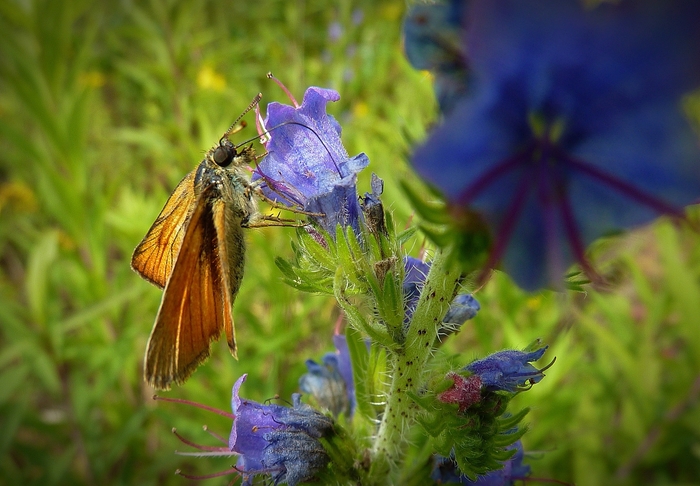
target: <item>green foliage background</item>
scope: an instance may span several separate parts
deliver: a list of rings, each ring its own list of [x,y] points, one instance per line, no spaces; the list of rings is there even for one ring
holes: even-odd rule
[[[192,168],[259,91],[267,102],[286,98],[264,74],[272,70],[299,99],[308,85],[335,88],[343,99],[329,108],[344,126],[344,140],[349,153],[367,152],[375,172],[386,180],[385,202],[400,226],[409,224],[412,212],[398,189],[397,179],[408,175],[407,156],[437,116],[429,76],[410,69],[400,50],[400,22],[406,5],[399,2],[302,2],[63,1],[0,1],[0,484],[189,484],[173,471],[205,474],[227,469],[236,459],[178,457],[172,451],[187,449],[169,432],[172,427],[197,442],[217,443],[201,429],[202,423],[226,436],[231,422],[198,409],[151,400],[153,391],[142,382],[142,357],[162,293],[129,270],[129,257],[179,180]],[[524,294],[498,273],[477,294],[483,309],[447,347],[467,361],[506,347],[522,348],[538,336],[552,345],[547,355],[558,359],[543,382],[515,399],[514,406],[531,406],[530,431],[523,440],[535,478],[553,478],[582,486],[608,484],[700,485],[700,249],[698,233],[664,222],[595,246],[596,262],[613,284],[607,292]],[[238,363],[219,342],[210,360],[184,385],[166,394],[228,409],[233,380],[249,372],[244,395],[261,401],[277,395],[288,399],[304,369],[303,360],[327,352],[339,311],[329,299],[295,292],[283,285],[273,257],[289,255],[293,229],[249,230],[247,274],[233,311],[240,343]],[[360,181],[360,191],[368,190],[369,170]],[[255,135],[247,128],[238,142]],[[341,27],[340,36],[331,36],[332,26]]]

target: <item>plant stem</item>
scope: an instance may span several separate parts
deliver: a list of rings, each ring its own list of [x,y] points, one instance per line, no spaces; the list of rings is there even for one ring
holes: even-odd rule
[[[459,265],[447,266],[450,260],[451,248],[446,248],[436,253],[408,330],[404,346],[393,354],[390,369],[391,384],[382,418],[371,453],[372,462],[369,476],[371,484],[378,485],[392,484],[387,479],[391,471],[399,462],[405,448],[405,433],[414,420],[416,406],[406,392],[416,392],[422,381],[422,374],[426,368],[426,363],[432,354],[438,328],[454,296],[461,273]]]

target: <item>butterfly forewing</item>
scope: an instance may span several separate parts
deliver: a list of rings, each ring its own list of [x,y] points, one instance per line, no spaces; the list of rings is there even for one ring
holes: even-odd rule
[[[220,256],[225,245],[224,228],[215,226],[215,214],[222,213],[223,209],[215,209],[219,203],[208,204],[207,191],[203,191],[196,203],[183,238],[181,248],[165,290],[160,309],[147,348],[145,364],[145,378],[154,388],[169,389],[171,382],[182,384],[209,355],[211,342],[216,341],[224,328],[231,344],[233,337],[233,325],[231,311],[231,300],[228,289],[227,278]]]
[[[164,207],[144,238],[136,248],[132,257],[131,265],[142,277],[161,288],[165,287],[179,253],[185,234],[185,230],[188,220],[194,209],[195,200],[194,187],[193,189],[196,170],[193,170],[180,182],[167,201]]]

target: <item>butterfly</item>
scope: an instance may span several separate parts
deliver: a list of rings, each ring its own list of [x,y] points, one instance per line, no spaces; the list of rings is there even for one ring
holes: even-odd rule
[[[217,144],[206,153],[200,164],[182,179],[173,192],[155,221],[133,253],[131,265],[143,278],[164,290],[159,310],[147,346],[144,368],[144,378],[153,388],[167,390],[173,383],[182,384],[210,354],[210,346],[224,331],[230,352],[236,357],[236,345],[232,306],[241,285],[244,269],[245,247],[243,229],[258,219],[258,210],[247,168],[256,159],[253,147],[236,146],[227,138],[246,125],[237,122],[260,101],[259,94],[248,108],[222,137]]]

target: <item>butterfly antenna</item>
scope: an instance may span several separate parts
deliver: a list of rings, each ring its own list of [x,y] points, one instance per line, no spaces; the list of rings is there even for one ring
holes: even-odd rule
[[[258,93],[249,105],[239,116],[232,124],[225,133],[222,137],[220,141],[226,138],[232,133],[236,131],[237,126],[243,117],[250,111],[257,106],[262,98],[262,93]]]

